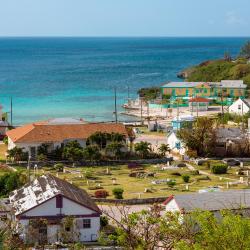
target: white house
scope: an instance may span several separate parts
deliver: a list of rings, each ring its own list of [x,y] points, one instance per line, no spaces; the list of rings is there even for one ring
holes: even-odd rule
[[[123,134],[127,141],[129,140],[128,132],[124,124],[118,123],[95,123],[73,122],[73,121],[61,123],[56,119],[47,121],[34,123],[25,125],[9,131],[7,132],[8,140],[8,150],[12,149],[15,147],[23,148],[24,151],[28,152],[31,157],[35,157],[37,153],[37,148],[43,144],[47,144],[49,152],[60,146],[70,141],[77,140],[83,148],[86,146],[86,142],[89,136],[90,136],[96,132],[117,133]]]
[[[229,108],[229,113],[237,114],[239,115],[243,115],[249,112],[250,110],[250,101],[246,99],[242,99],[240,98],[234,102]]]
[[[100,226],[100,218],[101,212],[97,206],[85,191],[63,180],[51,175],[43,175],[18,190],[16,190],[9,195],[10,203],[12,207],[13,219],[18,224],[18,233],[25,242],[38,243],[52,243],[60,241],[65,241],[65,235],[69,236],[66,240],[70,241],[74,240],[76,241],[85,242],[96,241],[98,237]],[[66,222],[68,218],[68,224]]]
[[[222,210],[226,209],[233,210],[243,210],[248,212],[250,208],[250,190],[231,190],[229,191],[212,192],[198,193],[186,194],[174,195],[170,196],[163,204],[166,211],[175,212],[179,212],[183,214],[191,212],[197,210],[210,211],[215,213],[215,214]]]
[[[169,144],[170,149],[175,152],[180,153],[182,155],[186,154],[185,153],[185,148],[182,142],[178,139],[175,131],[170,132],[167,136],[167,144]]]

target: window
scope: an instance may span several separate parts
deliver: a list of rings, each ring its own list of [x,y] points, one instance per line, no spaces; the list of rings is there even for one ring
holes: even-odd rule
[[[56,208],[62,208],[63,206],[63,197],[61,195],[57,195],[59,196],[56,196]]]
[[[83,219],[83,228],[91,228],[91,219]]]
[[[238,109],[241,110],[241,105],[238,105]]]

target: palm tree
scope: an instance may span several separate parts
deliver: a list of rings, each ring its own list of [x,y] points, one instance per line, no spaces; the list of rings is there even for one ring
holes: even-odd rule
[[[139,153],[139,156],[140,154],[142,158],[146,158],[150,153],[151,151],[152,153],[151,145],[152,144],[145,141],[141,141],[141,142],[135,144],[135,152]]]
[[[161,156],[165,156],[167,152],[170,152],[171,150],[169,146],[169,144],[161,144],[159,148],[158,149],[161,155]]]

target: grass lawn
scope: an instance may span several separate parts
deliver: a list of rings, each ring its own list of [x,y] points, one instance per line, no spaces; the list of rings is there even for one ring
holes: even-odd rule
[[[112,194],[112,189],[116,187],[120,187],[124,189],[124,198],[138,198],[140,193],[140,198],[157,197],[162,197],[171,195],[171,194],[195,192],[201,189],[214,186],[219,186],[226,189],[227,180],[222,180],[216,176],[210,176],[210,180],[200,180],[200,177],[204,179],[205,175],[191,175],[191,172],[187,168],[183,168],[176,170],[160,170],[160,168],[149,165],[144,167],[145,172],[154,172],[156,173],[155,177],[139,178],[133,177],[129,177],[130,169],[123,165],[124,166],[116,166],[108,167],[110,174],[107,174],[107,167],[94,167],[72,168],[68,168],[66,173],[57,173],[56,171],[45,168],[43,170],[39,170],[38,174],[49,173],[56,175],[60,178],[64,179],[88,191],[88,193],[93,194],[97,190],[92,190],[99,186],[108,191],[110,195],[109,198],[114,198]],[[165,180],[169,178],[176,181],[176,186],[170,189],[166,183],[160,184],[152,184],[152,180]],[[173,175],[173,172],[178,172],[181,174],[186,174],[190,175],[189,190],[186,190],[186,185],[183,181],[181,176],[177,176]],[[86,172],[96,179],[93,180],[89,179],[87,180],[84,176]],[[238,189],[247,188],[246,185],[238,185],[231,188],[234,189]],[[116,184],[113,183],[113,178],[116,178]],[[151,191],[145,193],[145,189]]]
[[[145,127],[138,127],[138,128],[143,134],[148,135],[152,135],[165,137],[166,135],[166,133],[158,131],[152,131],[152,132],[147,129],[149,128]]]

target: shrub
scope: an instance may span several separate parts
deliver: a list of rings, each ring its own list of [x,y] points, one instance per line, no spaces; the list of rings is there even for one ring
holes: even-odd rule
[[[112,192],[116,199],[123,199],[123,194],[124,190],[121,188],[114,188],[112,191]]]
[[[218,164],[213,165],[211,168],[211,172],[215,174],[225,174],[227,173],[227,169],[228,169],[227,165],[218,163]]]
[[[64,165],[62,163],[58,163],[54,165],[54,169],[58,172],[63,172]]]
[[[190,179],[190,176],[188,175],[182,175],[182,178],[185,183],[188,183]]]
[[[171,180],[167,182],[167,185],[172,188],[176,185],[176,181],[175,180]]]
[[[109,195],[107,191],[105,190],[99,190],[95,191],[95,194],[94,194],[96,198],[105,198]]]
[[[101,216],[100,219],[100,224],[102,228],[108,225],[108,217],[106,216]]]

